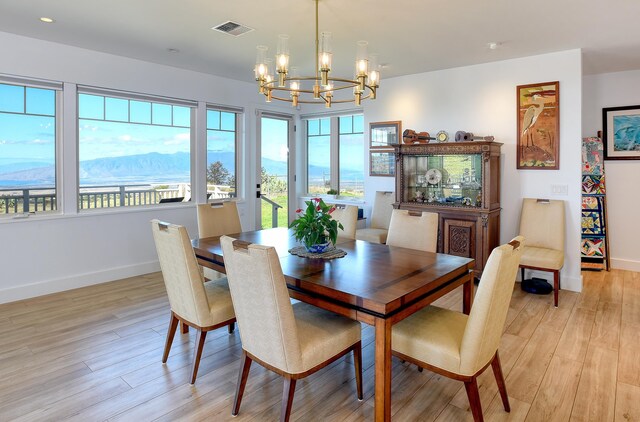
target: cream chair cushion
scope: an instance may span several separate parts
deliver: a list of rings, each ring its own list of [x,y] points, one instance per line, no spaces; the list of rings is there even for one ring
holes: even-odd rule
[[[240,233],[242,230],[236,203],[231,201],[227,201],[219,203],[198,204],[197,209],[197,214],[199,238],[213,237],[228,234]],[[226,278],[224,274],[206,267],[202,267],[203,274],[206,279],[211,280]]]
[[[395,194],[392,192],[377,191],[375,197],[371,215],[371,220],[368,228],[362,229],[358,229],[356,232],[356,239],[377,243],[385,243],[393,208],[392,204],[395,202]]]
[[[392,326],[392,349],[421,361],[457,374],[460,367],[460,347],[467,322],[468,316],[464,314],[435,306],[429,306]]]
[[[395,194],[392,192],[387,192],[377,191],[376,194],[372,211],[370,227],[373,228],[388,229],[393,208],[392,204],[395,202]]]
[[[331,215],[333,219],[337,221],[343,225],[343,230],[338,229],[338,237],[341,238],[351,239],[355,239],[355,235],[357,226],[358,206],[347,205],[341,208],[337,208],[333,211]]]
[[[360,323],[303,303],[292,306],[278,256],[274,248],[252,244],[244,247],[234,246],[234,239],[223,235],[221,241],[231,294],[244,350],[268,364],[290,374],[302,373],[327,360],[339,352],[360,341]]]
[[[183,226],[163,223],[158,220],[152,220],[152,231],[171,308],[174,313],[180,317],[201,327],[206,327],[218,324],[234,317],[230,293],[225,279],[220,279],[206,287],[186,230]]]
[[[366,228],[362,229],[357,229],[356,234],[356,239],[365,241],[373,243],[379,243],[383,244],[386,243],[388,234],[388,229],[374,228]]]
[[[228,285],[227,278],[225,277],[220,279],[214,280],[204,284],[205,292],[208,300],[211,318],[213,321],[225,321],[235,317],[235,315]]]
[[[300,344],[300,349],[302,356],[302,372],[312,368],[324,362],[335,354],[360,341],[361,337],[361,327],[359,323],[349,319],[306,303],[299,302],[293,305],[294,317],[296,321],[297,334]]]
[[[564,263],[565,227],[565,219],[564,200],[539,200],[532,198],[524,198],[520,223],[520,234],[527,239],[526,246],[523,251],[520,265],[555,270],[560,270]]]
[[[233,234],[242,232],[241,223],[239,217],[236,203],[231,201],[219,203],[198,204],[197,208],[198,230],[200,238],[219,236],[226,234]]]
[[[537,247],[532,247],[526,246],[523,251],[521,260],[521,264],[528,266],[548,269],[551,270],[559,270],[563,267],[564,261],[564,252],[560,250],[549,249]]]
[[[394,209],[391,218],[386,244],[390,246],[395,246],[431,252],[436,252],[437,248],[438,224],[438,213],[421,212],[413,213],[407,210]]]
[[[392,349],[431,365],[459,375],[472,376],[490,362],[497,350],[504,326],[521,254],[524,244],[524,238],[520,236],[513,239],[520,244],[516,249],[510,244],[501,245],[493,250],[484,269],[475,299],[469,316],[456,312],[432,306],[422,309],[392,327]]]

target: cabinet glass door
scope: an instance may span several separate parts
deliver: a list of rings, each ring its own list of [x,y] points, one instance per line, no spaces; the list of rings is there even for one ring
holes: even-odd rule
[[[427,155],[404,156],[405,191],[404,196],[408,202],[425,203],[431,203],[435,205],[441,205],[465,207],[482,207],[482,163],[480,154],[452,154],[450,155]]]

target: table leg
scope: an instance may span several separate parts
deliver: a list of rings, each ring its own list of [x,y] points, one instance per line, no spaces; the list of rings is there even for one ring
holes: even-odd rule
[[[474,285],[473,281],[474,281],[473,271],[469,271],[468,280],[464,283],[463,288],[463,313],[468,315],[470,312],[473,300],[473,291]]]
[[[376,422],[391,421],[391,380],[392,376],[391,369],[391,321],[380,318],[375,318],[375,418]]]

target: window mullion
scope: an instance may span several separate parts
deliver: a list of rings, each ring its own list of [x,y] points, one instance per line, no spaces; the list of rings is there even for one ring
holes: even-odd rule
[[[340,136],[339,135],[339,117],[335,116],[330,118],[330,125],[331,129],[330,136],[330,185],[331,189],[338,190],[339,188],[339,176],[340,170],[339,154],[340,150],[339,143]]]

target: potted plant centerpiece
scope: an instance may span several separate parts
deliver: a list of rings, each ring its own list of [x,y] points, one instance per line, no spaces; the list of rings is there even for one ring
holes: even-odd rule
[[[331,198],[336,199],[339,193],[337,190],[333,189],[329,189],[327,192],[327,195]]]
[[[327,250],[330,245],[335,245],[339,229],[344,230],[342,224],[332,218],[331,214],[335,211],[336,207],[327,205],[321,198],[314,198],[304,203],[307,205],[306,210],[299,209],[295,211],[299,216],[288,226],[293,229],[293,234],[296,240],[302,243],[309,253],[321,253]]]

